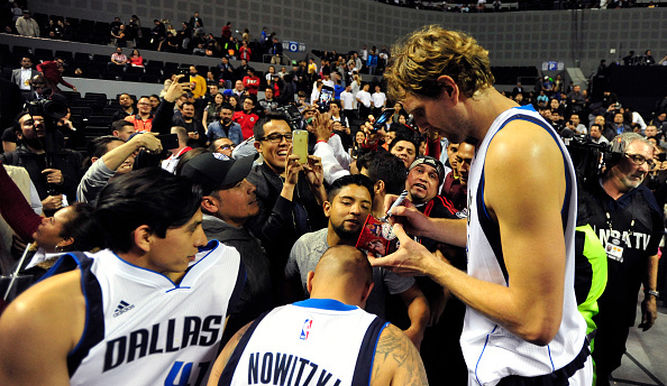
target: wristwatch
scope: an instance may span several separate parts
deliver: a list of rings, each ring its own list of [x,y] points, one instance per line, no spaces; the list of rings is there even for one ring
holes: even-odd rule
[[[654,296],[656,298],[658,298],[660,294],[659,293],[657,290],[648,290],[644,292],[646,293],[644,294]]]

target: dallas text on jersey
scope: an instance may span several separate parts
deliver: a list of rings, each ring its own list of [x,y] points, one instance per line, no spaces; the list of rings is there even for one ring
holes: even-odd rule
[[[165,352],[174,352],[190,346],[211,346],[217,343],[219,337],[222,332],[223,315],[210,315],[203,319],[196,316],[187,316],[183,318],[181,339],[176,333],[177,323],[176,319],[170,319],[165,323],[154,324],[150,329],[137,329],[128,334],[108,341],[106,347],[103,372],[107,371],[117,367],[124,363],[128,363],[148,355],[159,354]],[[164,332],[166,323],[166,335]]]

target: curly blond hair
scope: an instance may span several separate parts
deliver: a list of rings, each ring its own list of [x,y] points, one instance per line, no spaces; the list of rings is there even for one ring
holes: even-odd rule
[[[492,86],[495,80],[491,72],[487,50],[480,46],[474,38],[462,32],[450,31],[436,25],[429,25],[412,33],[392,47],[391,63],[384,76],[387,80],[389,96],[396,100],[401,100],[408,94],[434,98],[438,97],[442,91],[442,86],[437,82],[437,78],[442,75],[448,75],[455,81],[462,94],[469,98],[473,96],[476,91]]]

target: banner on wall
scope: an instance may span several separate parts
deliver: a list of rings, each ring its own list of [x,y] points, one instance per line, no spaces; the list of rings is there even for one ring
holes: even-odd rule
[[[283,50],[290,52],[304,52],[306,51],[306,47],[305,43],[298,42],[292,41],[284,41],[282,42],[283,48]]]
[[[564,63],[563,62],[555,61],[547,61],[542,63],[542,71],[563,71],[565,67]]]

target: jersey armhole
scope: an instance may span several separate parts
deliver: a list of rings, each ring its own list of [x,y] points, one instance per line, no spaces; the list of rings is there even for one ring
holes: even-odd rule
[[[360,348],[355,367],[354,374],[351,385],[354,386],[366,386],[370,385],[375,354],[381,333],[390,324],[377,316],[371,323],[368,328],[365,335]]]
[[[231,383],[239,361],[251,337],[258,325],[270,311],[266,311],[257,318],[252,323],[248,328],[239,341],[224,369],[218,381],[218,385],[223,386],[230,385]]]
[[[70,271],[78,267],[81,272],[81,289],[85,300],[86,306],[84,328],[82,335],[75,347],[67,356],[67,361],[68,373],[71,378],[83,360],[88,354],[89,350],[104,338],[104,322],[102,296],[101,288],[97,279],[91,271],[91,267],[94,261],[81,252],[72,252],[61,257],[58,261],[43,277],[49,277],[64,272]]]

